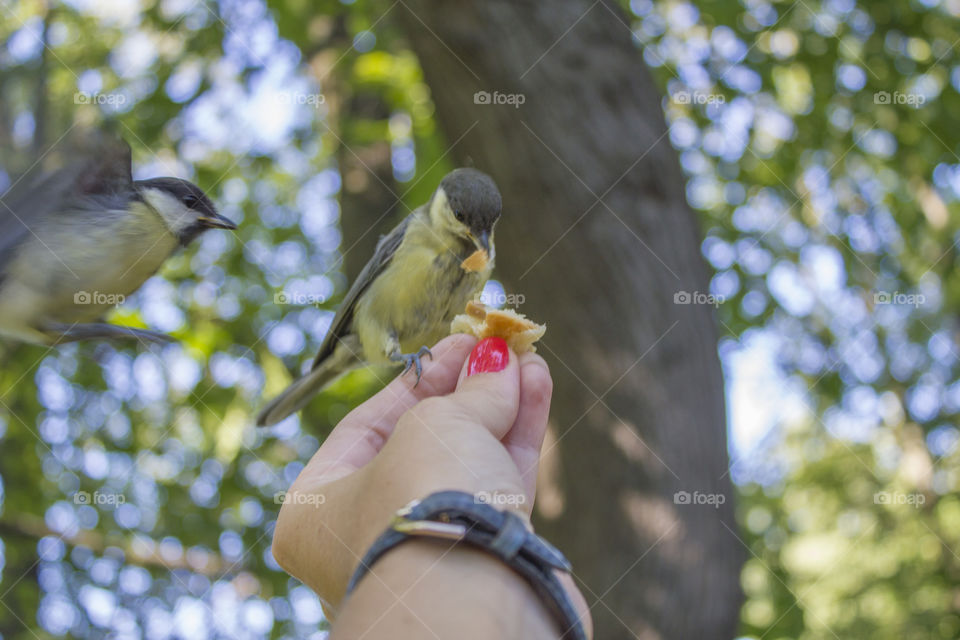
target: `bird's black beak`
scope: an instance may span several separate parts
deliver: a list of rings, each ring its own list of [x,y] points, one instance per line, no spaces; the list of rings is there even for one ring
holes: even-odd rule
[[[199,224],[205,228],[218,228],[231,230],[235,230],[237,226],[233,221],[215,212],[211,212],[199,217],[198,220]]]
[[[488,230],[484,230],[477,233],[473,233],[475,241],[479,247],[483,249],[489,256],[490,250],[490,233]]]

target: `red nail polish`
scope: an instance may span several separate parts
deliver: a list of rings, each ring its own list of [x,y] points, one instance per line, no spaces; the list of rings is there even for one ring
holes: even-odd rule
[[[467,377],[478,373],[497,372],[505,369],[509,361],[509,351],[506,341],[499,337],[491,337],[481,340],[473,349],[468,360]]]

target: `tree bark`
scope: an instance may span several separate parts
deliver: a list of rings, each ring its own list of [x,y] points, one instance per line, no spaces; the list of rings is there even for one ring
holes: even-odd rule
[[[349,283],[355,279],[373,253],[380,236],[391,229],[401,208],[398,185],[393,175],[390,141],[382,137],[373,139],[356,135],[359,130],[380,124],[385,130],[392,111],[383,94],[374,87],[356,88],[352,70],[355,60],[345,14],[331,18],[331,34],[310,53],[311,67],[318,81],[324,86],[328,120],[336,130],[336,158],[342,181],[339,203],[341,232],[346,241],[343,245],[342,268]]]
[[[484,2],[403,0],[397,15],[423,67],[443,129],[450,141],[474,127],[453,150],[457,160],[489,172],[503,191],[504,209],[497,233],[497,277],[526,299],[520,310],[549,327],[540,351],[550,364],[555,382],[553,417],[557,447],[544,460],[553,480],[540,486],[537,528],[569,555],[592,609],[599,638],[733,638],[740,604],[739,573],[744,549],[737,538],[726,446],[723,384],[711,306],[674,303],[677,292],[707,292],[709,276],[701,257],[697,223],[685,200],[685,180],[668,139],[659,94],[631,37],[630,26],[614,2],[488,0]],[[484,104],[474,98],[477,91],[522,95],[523,104]],[[677,491],[698,492],[724,504],[677,504]]]
[[[344,143],[339,146],[337,152],[338,164],[343,181],[340,198],[342,234],[349,242],[343,246],[348,250],[342,255],[348,283],[354,281],[373,253],[380,236],[388,232],[396,221],[398,211],[402,211],[398,186],[393,174],[390,142],[386,140],[354,140],[349,131],[361,120],[387,122],[390,116],[389,107],[380,95],[370,90],[350,95],[340,121]]]

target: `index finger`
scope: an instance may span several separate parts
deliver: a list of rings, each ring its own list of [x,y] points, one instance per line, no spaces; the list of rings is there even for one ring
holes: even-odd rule
[[[451,393],[455,389],[461,367],[477,340],[465,334],[455,334],[438,342],[431,350],[433,357],[424,363],[423,374],[417,385],[414,374],[399,375],[378,393],[357,407],[340,421],[300,475],[308,480],[328,482],[349,474],[368,463],[380,450],[392,432],[401,415],[425,398]]]

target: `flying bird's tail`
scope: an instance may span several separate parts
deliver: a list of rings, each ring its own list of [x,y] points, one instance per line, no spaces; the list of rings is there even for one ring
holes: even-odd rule
[[[306,406],[314,395],[318,393],[331,382],[342,374],[363,364],[356,359],[349,351],[337,349],[309,372],[289,385],[282,393],[271,401],[259,414],[257,420],[257,426],[270,426],[277,423]]]

